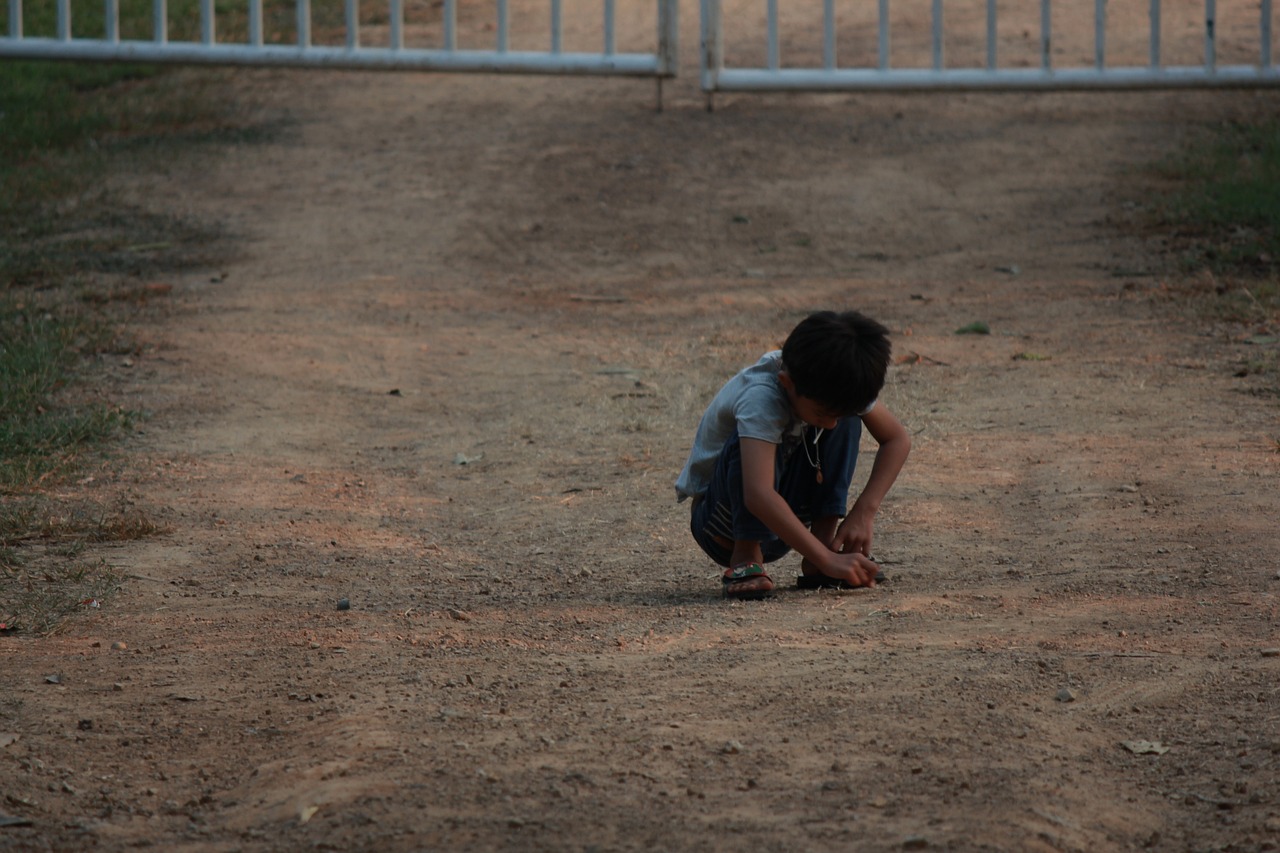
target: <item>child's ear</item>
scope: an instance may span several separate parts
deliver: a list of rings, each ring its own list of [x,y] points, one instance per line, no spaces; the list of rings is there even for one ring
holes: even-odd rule
[[[778,378],[780,383],[785,390],[789,392],[794,392],[794,383],[788,372],[784,368],[778,372]]]

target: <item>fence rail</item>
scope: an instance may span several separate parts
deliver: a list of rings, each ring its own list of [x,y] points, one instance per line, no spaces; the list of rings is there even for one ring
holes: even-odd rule
[[[874,21],[860,20],[862,35],[873,32],[874,52],[846,65],[840,63],[836,0],[821,0],[820,48],[799,48],[799,60],[783,67],[783,23],[778,0],[765,0],[763,11],[764,47],[753,52],[757,64],[727,62],[724,0],[701,0],[702,82],[703,90],[951,90],[1141,89],[1203,87],[1251,87],[1280,85],[1280,68],[1275,63],[1272,46],[1273,0],[1259,0],[1253,26],[1237,15],[1232,35],[1234,45],[1246,30],[1254,45],[1253,62],[1222,63],[1219,56],[1220,30],[1218,0],[1205,0],[1198,25],[1203,33],[1198,61],[1168,64],[1164,15],[1170,0],[1146,0],[1144,62],[1134,62],[1129,56],[1117,63],[1109,53],[1108,34],[1117,27],[1109,18],[1109,0],[1064,4],[1065,10],[1054,7],[1054,0],[1035,0],[1039,7],[1027,15],[1027,4],[1021,4],[1016,29],[1024,34],[1036,33],[1035,55],[1018,68],[1002,63],[1002,44],[1007,44],[1012,4],[992,0],[950,0],[945,11],[943,0],[930,0],[922,32],[912,32],[915,64],[895,63],[894,35],[905,27],[894,19],[890,0],[864,4],[874,8]],[[1055,21],[1083,11],[1092,21],[1073,21],[1076,31],[1090,30],[1092,43],[1090,62],[1068,66],[1059,62]],[[967,55],[979,57],[965,65],[949,62],[946,11],[952,11],[961,5],[969,23],[977,22],[981,35],[967,40]],[[801,16],[794,7],[786,9],[793,24]],[[1135,30],[1139,25],[1130,14],[1123,25]],[[735,20],[741,20],[744,4],[735,4]],[[1231,11],[1238,12],[1247,4],[1236,2]],[[1184,13],[1189,3],[1176,4]]]
[[[1276,0],[809,0],[700,0],[702,89],[707,90],[1007,90],[1259,87],[1280,85],[1273,45]],[[280,0],[73,0],[21,0],[5,0],[6,26],[0,29],[0,58],[49,59],[652,77],[660,80],[677,75],[678,0],[468,0]],[[220,32],[232,14],[236,17],[234,34]],[[128,4],[135,15],[122,19],[121,4]]]
[[[23,0],[8,0],[8,35],[0,35],[0,58],[158,62],[163,63],[326,67],[547,74],[567,74],[666,77],[675,76],[677,39],[677,0],[656,0],[656,45],[651,52],[624,52],[617,50],[617,0],[600,0],[600,51],[564,50],[564,0],[549,0],[545,50],[511,49],[511,10],[508,0],[496,0],[493,45],[487,48],[461,47],[458,36],[458,0],[443,0],[437,45],[423,46],[408,42],[404,0],[387,0],[385,26],[377,27],[379,44],[373,44],[361,22],[360,0],[342,0],[341,44],[316,44],[313,40],[313,13],[311,0],[295,0],[294,29],[297,37],[290,43],[268,42],[265,37],[263,0],[247,0],[247,30],[240,41],[218,40],[217,24],[219,7],[214,0],[198,0],[198,37],[175,41],[168,36],[173,25],[166,0],[153,0],[151,38],[122,39],[119,0],[106,0],[101,37],[73,35],[71,0],[56,0],[56,24],[51,35],[33,36],[25,33]]]

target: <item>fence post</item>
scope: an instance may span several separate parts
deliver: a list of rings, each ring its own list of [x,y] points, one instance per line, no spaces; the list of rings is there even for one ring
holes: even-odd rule
[[[658,54],[660,76],[675,76],[678,62],[678,0],[658,0]]]
[[[723,63],[723,39],[720,12],[720,0],[701,0],[700,30],[701,34],[701,82],[703,90],[708,93],[708,111],[712,109],[711,93],[717,88],[719,72]]]

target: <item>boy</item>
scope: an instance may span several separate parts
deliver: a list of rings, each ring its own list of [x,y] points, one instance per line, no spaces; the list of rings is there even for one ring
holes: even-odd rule
[[[690,527],[697,543],[718,564],[725,567],[723,589],[726,597],[751,599],[769,597],[775,585],[763,567],[794,549],[802,555],[801,586],[875,586],[878,568],[870,556],[875,514],[909,454],[911,440],[905,428],[877,399],[885,381],[891,351],[886,328],[858,312],[823,312],[810,315],[791,332],[781,350],[768,353],[730,380],[715,397],[700,422],[689,458],[676,483],[678,499],[693,498]],[[850,509],[848,496],[863,424],[880,445],[868,481]]]

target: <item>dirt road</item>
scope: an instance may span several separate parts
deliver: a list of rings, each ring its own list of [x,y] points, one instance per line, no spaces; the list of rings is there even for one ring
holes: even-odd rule
[[[222,223],[238,238],[235,261],[176,280],[168,311],[140,331],[147,353],[115,368],[122,403],[149,416],[127,445],[130,472],[84,488],[129,494],[172,532],[103,552],[129,576],[117,598],[52,638],[4,637],[0,811],[31,823],[0,829],[0,849],[351,850],[1270,850],[1280,838],[1279,539],[1276,535],[1279,411],[1262,378],[1232,376],[1245,346],[1169,297],[1157,240],[1126,229],[1149,178],[1142,168],[1200,124],[1280,109],[1276,94],[721,97],[711,114],[689,78],[669,88],[660,114],[645,83],[322,73],[244,76],[242,81],[280,129],[269,141],[225,147],[180,167],[131,179],[122,190],[156,208]],[[883,399],[914,431],[915,449],[876,530],[888,584],[849,595],[785,590],[768,603],[725,604],[714,569],[690,539],[671,487],[704,404],[730,374],[774,345],[808,310],[859,307],[892,327],[898,359]],[[988,323],[991,335],[954,334],[973,320]]]

